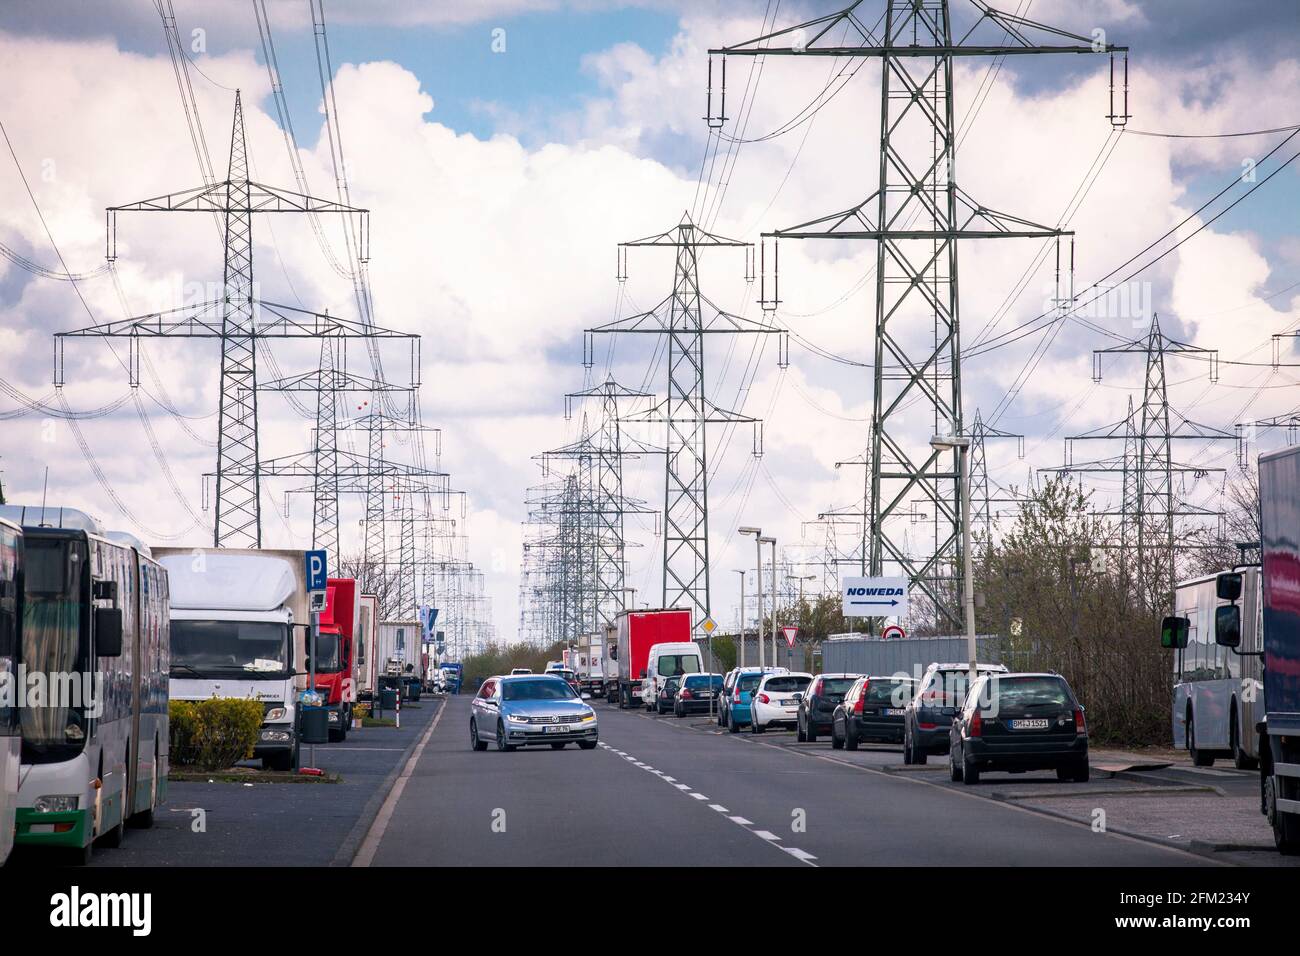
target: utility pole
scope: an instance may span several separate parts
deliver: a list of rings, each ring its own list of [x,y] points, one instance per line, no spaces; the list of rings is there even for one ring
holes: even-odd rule
[[[63,341],[65,337],[124,337],[131,343],[129,370],[132,386],[138,386],[139,339],[143,337],[193,337],[221,340],[220,396],[216,480],[214,543],[217,547],[261,547],[261,526],[256,354],[259,337],[371,336],[363,323],[349,323],[256,300],[253,267],[253,214],[258,213],[338,213],[359,217],[360,260],[368,260],[368,210],[250,181],[248,156],[240,93],[236,90],[227,177],[224,181],[107,209],[107,260],[116,260],[116,216],[123,211],[216,213],[224,218],[224,285],[220,298],[158,314],[56,334],[55,386],[63,385]],[[258,314],[268,310],[277,317],[265,323]]]
[[[662,607],[688,607],[695,629],[710,615],[708,514],[707,424],[752,422],[755,426],[754,454],[762,454],[758,420],[717,406],[707,398],[704,338],[710,334],[780,334],[779,362],[785,364],[785,335],[776,327],[725,312],[709,300],[700,289],[699,264],[701,250],[708,248],[738,248],[746,250],[747,266],[752,245],[705,231],[684,214],[679,224],[666,232],[620,245],[619,280],[626,280],[626,250],[637,246],[674,249],[676,259],[673,292],[651,310],[587,330],[583,361],[590,368],[593,362],[592,336],[607,333],[646,333],[667,336],[667,397],[655,407],[626,416],[623,421],[663,424],[666,428]]]
[[[738,667],[744,667],[744,653],[746,633],[745,614],[745,580],[746,570],[738,569],[734,572],[740,575],[740,588],[739,627],[740,636],[739,638]]]
[[[880,145],[876,191],[856,206],[788,228],[763,233],[773,240],[772,298],[766,299],[767,273],[760,278],[764,309],[779,304],[779,240],[784,239],[870,240],[876,242],[874,340],[868,574],[882,575],[885,563],[897,566],[934,606],[937,620],[960,624],[962,616],[951,578],[961,563],[961,488],[954,451],[941,452],[926,445],[914,423],[931,419],[936,432],[963,433],[957,243],[966,239],[1019,238],[1060,239],[1073,233],[993,210],[958,188],[955,172],[957,135],[953,99],[954,60],[963,57],[1001,57],[1050,53],[1110,53],[1123,52],[1126,75],[1126,49],[993,10],[979,0],[972,0],[979,19],[954,42],[948,0],[885,0],[881,34],[866,25],[878,22],[870,2],[857,0],[843,10],[741,43],[710,50],[711,56],[879,58],[881,65]],[[933,545],[916,553],[894,520],[906,516],[914,495],[935,518]],[[1118,127],[1127,121],[1127,84],[1119,108],[1112,81],[1110,119]],[[710,93],[708,123],[721,127],[725,114],[725,90],[717,113]]]

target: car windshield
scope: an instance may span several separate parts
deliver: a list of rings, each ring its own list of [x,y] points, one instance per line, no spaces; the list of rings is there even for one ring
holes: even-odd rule
[[[765,691],[788,693],[799,692],[805,690],[811,681],[810,677],[795,675],[784,675],[770,678],[764,686]]]
[[[288,626],[282,623],[261,621],[189,620],[173,618],[170,623],[171,639],[171,669],[174,676],[203,677],[210,673],[239,673],[282,677],[290,668],[288,657]]]
[[[988,682],[989,689],[988,693],[995,697],[1000,707],[1007,709],[1017,709],[1031,707],[1065,707],[1071,702],[1068,690],[1063,679],[1052,677],[1022,677],[1024,678],[992,679]]]
[[[865,700],[873,703],[890,704],[897,707],[902,707],[912,698],[914,685],[912,681],[908,680],[881,679],[871,678],[868,685]]]
[[[684,686],[689,689],[693,690],[706,688],[711,686],[716,689],[721,687],[723,679],[721,675],[699,675],[686,678]]]
[[[824,678],[821,687],[821,694],[826,695],[836,694],[841,695],[845,694],[852,686],[855,682],[857,678],[853,677],[844,677],[840,678]]]
[[[658,658],[657,672],[662,676],[675,677],[688,673],[694,673],[700,671],[700,660],[698,656],[693,654],[678,654],[674,655],[663,655]]]
[[[571,700],[576,696],[568,683],[562,680],[541,678],[533,680],[507,680],[502,683],[502,698],[507,701],[544,700]]]

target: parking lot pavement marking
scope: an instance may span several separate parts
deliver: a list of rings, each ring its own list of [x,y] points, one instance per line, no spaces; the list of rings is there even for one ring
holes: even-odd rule
[[[721,813],[725,814],[729,812],[727,808],[719,804],[710,804],[709,808]]]

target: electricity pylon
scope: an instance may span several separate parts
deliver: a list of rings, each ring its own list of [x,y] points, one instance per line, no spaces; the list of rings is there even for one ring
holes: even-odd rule
[[[586,330],[585,361],[590,368],[594,333],[646,333],[667,336],[667,397],[651,408],[628,415],[623,421],[662,424],[666,427],[662,606],[691,609],[693,625],[697,629],[710,614],[708,518],[707,424],[754,422],[759,420],[717,406],[707,398],[704,336],[721,333],[779,334],[778,362],[785,363],[785,333],[774,326],[731,314],[717,307],[700,289],[699,260],[703,248],[745,248],[748,266],[751,244],[713,234],[695,225],[686,213],[677,226],[663,233],[620,244],[620,263],[625,262],[625,250],[634,247],[672,248],[676,258],[673,292],[651,310]],[[762,453],[756,427],[754,452]]]
[[[1018,444],[1018,457],[1024,459],[1024,436],[1000,430],[983,422],[980,412],[977,407],[970,429],[971,444],[970,449],[971,463],[970,480],[971,484],[972,524],[983,526],[985,547],[991,543],[993,504],[1014,501],[1018,499],[992,497],[990,493],[985,444],[988,439],[1016,439]]]
[[[159,314],[59,334],[56,340],[56,386],[63,383],[62,343],[65,336],[129,338],[131,347],[130,373],[133,385],[138,384],[138,338],[162,336],[219,338],[221,345],[220,395],[214,533],[216,547],[261,547],[260,484],[256,357],[258,339],[284,336],[313,338],[328,335],[370,337],[373,333],[366,326],[255,300],[252,227],[254,213],[338,213],[359,217],[360,259],[368,258],[368,210],[251,181],[240,93],[236,91],[227,178],[220,182],[107,209],[107,259],[116,259],[116,215],[124,211],[217,213],[224,218],[224,274],[221,298]],[[264,323],[258,313],[266,309],[278,318]]]
[[[955,174],[957,126],[954,119],[953,64],[957,57],[998,57],[1055,53],[1112,53],[1125,49],[994,10],[980,0],[970,0],[980,17],[954,42],[948,0],[886,0],[880,36],[859,11],[866,0],[857,0],[844,10],[741,43],[711,50],[709,55],[734,56],[863,57],[881,60],[880,148],[876,191],[856,206],[794,226],[763,233],[779,245],[779,239],[861,239],[876,241],[871,483],[869,517],[869,573],[879,575],[887,562],[897,566],[936,608],[937,624],[962,622],[957,576],[962,565],[961,490],[956,449],[941,452],[928,445],[929,431],[963,434],[957,243],[970,238],[1059,238],[1073,234],[990,209],[958,187]],[[916,495],[934,512],[934,544],[915,555],[893,519],[905,517]],[[761,285],[764,308],[779,304],[778,250],[773,250],[772,299],[766,298],[766,271]],[[1127,85],[1118,111],[1112,82],[1110,119],[1115,126],[1127,121]],[[710,91],[709,124],[719,126],[725,117],[725,82],[721,112],[715,115]],[[1040,36],[1054,41],[1043,46],[1033,41]]]
[[[1173,356],[1207,363],[1212,381],[1217,378],[1218,352],[1168,338],[1161,330],[1158,317],[1154,315],[1148,333],[1139,339],[1094,352],[1094,379],[1100,381],[1104,356],[1142,354],[1146,363],[1142,404],[1135,409],[1130,398],[1127,415],[1118,421],[1066,438],[1065,464],[1044,471],[1059,473],[1119,473],[1124,486],[1120,511],[1104,510],[1097,513],[1121,518],[1121,562],[1140,599],[1155,610],[1171,602],[1176,575],[1175,524],[1179,518],[1203,519],[1217,516],[1218,512],[1192,503],[1176,489],[1175,476],[1202,477],[1225,469],[1178,461],[1173,452],[1175,442],[1198,441],[1208,446],[1214,442],[1236,440],[1231,432],[1192,421],[1171,407],[1168,399],[1166,357]],[[1094,441],[1123,442],[1123,455],[1080,463],[1073,463],[1073,442]]]

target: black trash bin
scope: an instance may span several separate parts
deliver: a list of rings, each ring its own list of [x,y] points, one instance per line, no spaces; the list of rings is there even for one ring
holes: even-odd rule
[[[329,738],[328,715],[328,709],[320,706],[303,706],[301,710],[300,727],[300,737],[302,743],[311,744],[321,744],[328,743]]]
[[[393,688],[383,688],[380,692],[380,702],[381,710],[387,712],[391,712],[396,710],[398,702],[398,691]]]

